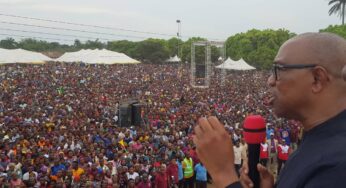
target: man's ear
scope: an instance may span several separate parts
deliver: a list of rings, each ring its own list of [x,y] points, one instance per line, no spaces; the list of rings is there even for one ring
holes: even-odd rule
[[[345,82],[346,80],[346,66],[345,64],[342,70],[342,76]]]
[[[313,93],[317,93],[321,92],[330,81],[330,79],[326,69],[322,67],[318,66],[314,68],[313,67],[312,73],[313,77],[312,90]]]

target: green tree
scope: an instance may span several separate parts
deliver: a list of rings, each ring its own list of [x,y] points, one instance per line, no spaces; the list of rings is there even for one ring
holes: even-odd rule
[[[83,48],[83,45],[80,40],[76,39],[74,42],[73,47],[78,50]]]
[[[181,50],[183,43],[183,41],[175,37],[172,38],[168,40],[167,41],[167,47],[169,51],[169,56],[172,57],[176,55],[180,56],[180,55],[179,51]]]
[[[83,47],[87,49],[101,49],[105,48],[106,45],[98,40],[97,38],[95,41],[93,41],[89,40],[84,43]]]
[[[135,50],[138,43],[126,40],[121,40],[119,41],[112,41],[107,43],[107,49],[110,50],[115,51],[121,53],[123,53],[131,57],[135,56]]]
[[[235,35],[228,38],[226,42],[227,49],[226,50],[226,54],[234,60],[238,60],[242,58],[251,65],[261,69],[268,69],[270,66],[280,46],[287,40],[296,34],[291,33],[287,30],[282,29],[276,30],[271,30],[269,29],[261,31],[259,30],[253,29],[244,33],[240,33]]]
[[[134,57],[138,59],[143,60],[143,62],[154,63],[161,63],[165,61],[169,56],[169,52],[166,45],[165,46],[165,41],[161,39],[150,39],[152,38],[139,42],[138,43],[134,51],[135,56]]]
[[[344,25],[345,16],[346,12],[345,13],[346,0],[330,0],[328,4],[333,6],[329,9],[329,15],[336,14],[338,14],[342,20],[342,25]]]
[[[12,38],[7,38],[5,39],[0,41],[0,46],[1,48],[10,49],[16,49],[18,45],[18,43]]]
[[[28,38],[20,41],[18,45],[19,47],[26,50],[33,51],[41,52],[46,50],[49,49],[49,43],[45,41],[33,39],[32,38]]]
[[[346,39],[346,25],[334,25],[336,26],[331,25],[324,29],[321,29],[320,32],[327,32],[336,34]]]
[[[211,46],[211,59],[212,63],[217,63],[218,61],[218,59],[221,55],[221,51],[222,49],[215,46]]]
[[[186,62],[191,62],[191,44],[192,46],[193,42],[202,41],[206,41],[206,39],[198,37],[194,37],[189,39],[182,45],[182,56],[181,58],[182,62],[188,61]],[[204,51],[202,47],[197,47],[196,46],[195,51],[196,62],[202,61],[202,60],[204,57]]]
[[[202,41],[206,41],[208,40],[200,37],[192,37],[185,42],[183,43],[182,48],[182,58],[181,56],[182,62],[191,62],[191,48],[193,43],[196,42]],[[198,64],[204,64],[205,62],[205,55],[206,46],[196,46],[195,44],[195,62]],[[217,60],[221,53],[220,52],[221,49],[215,46],[211,46],[211,61],[213,62],[217,62]]]

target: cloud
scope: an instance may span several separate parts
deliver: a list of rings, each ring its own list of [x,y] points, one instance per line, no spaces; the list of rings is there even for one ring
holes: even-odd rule
[[[85,14],[113,14],[113,12],[109,10],[103,8],[95,7],[90,7],[78,5],[64,5],[44,4],[36,5],[38,4],[34,5],[28,7],[26,7],[31,9],[34,11],[50,12],[63,13]]]
[[[20,5],[25,4],[31,4],[38,1],[33,0],[0,0],[0,4],[3,5],[13,5],[22,4]]]
[[[73,2],[69,3],[65,2],[65,1],[53,3],[42,0],[0,0],[0,7],[10,9],[16,9],[17,11],[21,10],[25,11],[42,12],[56,13],[61,14],[65,13],[82,14],[108,14],[113,15],[114,11],[105,6],[103,8],[101,3],[99,7],[99,5],[91,4],[84,4],[78,3],[73,4]]]

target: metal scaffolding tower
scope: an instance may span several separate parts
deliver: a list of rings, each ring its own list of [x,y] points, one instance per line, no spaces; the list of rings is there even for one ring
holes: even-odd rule
[[[215,46],[222,49],[221,50],[222,63],[225,59],[225,54],[226,56],[224,42],[210,41],[199,41],[197,42],[193,42],[191,46],[191,68],[190,81],[190,85],[195,88],[207,88],[210,86],[210,82],[213,69],[211,59],[211,46]],[[205,75],[203,79],[195,80],[197,79],[196,74],[198,70],[196,68],[196,64],[195,51],[196,46],[204,46],[205,48],[205,58],[204,67],[205,65],[204,71],[205,71],[204,75]],[[221,84],[224,84],[225,74],[227,73],[225,73],[221,82]]]
[[[225,82],[227,71],[226,73],[226,69],[222,68],[220,77],[221,79],[221,85],[222,87],[225,86]],[[224,63],[226,60],[226,49],[224,45],[223,45],[220,50],[221,50],[220,55],[221,53],[221,58],[222,58],[221,62],[223,65],[224,67]]]

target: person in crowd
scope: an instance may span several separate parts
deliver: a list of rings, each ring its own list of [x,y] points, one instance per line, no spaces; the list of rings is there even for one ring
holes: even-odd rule
[[[139,174],[138,173],[134,171],[134,167],[132,166],[129,168],[129,172],[126,173],[127,177],[127,179],[131,179],[136,180],[139,176]]]
[[[179,188],[183,188],[184,186],[184,175],[182,163],[183,162],[183,158],[180,154],[177,161],[178,169],[178,186]]]
[[[285,163],[288,159],[288,157],[291,152],[290,146],[287,145],[289,144],[287,144],[285,139],[281,140],[278,146],[277,152],[278,150],[277,160],[278,158],[277,174],[279,175],[282,168]]]
[[[264,166],[266,167],[267,165],[268,159],[269,157],[268,144],[266,140],[262,140],[264,141],[260,144],[260,163]]]
[[[270,170],[273,172],[275,171],[274,168],[277,163],[277,156],[278,140],[274,138],[274,133],[272,133],[270,134],[270,138],[271,139],[267,140],[269,153],[269,165],[268,165]]]
[[[190,156],[189,152],[185,152],[185,156],[182,162],[184,178],[184,188],[193,188],[194,186],[194,168],[193,160]]]
[[[233,145],[234,157],[234,162],[236,170],[236,171],[238,174],[239,176],[239,171],[241,166],[242,160],[242,149],[243,151],[242,145],[241,147],[239,141],[236,141],[234,147]]]
[[[83,168],[79,167],[78,161],[73,161],[72,166],[72,172],[73,180],[74,182],[78,182],[80,180],[80,176],[85,173],[85,170]]]
[[[10,176],[11,177],[10,180],[9,184],[10,182],[10,186],[11,188],[14,187],[12,188],[17,187],[25,187],[25,186],[24,182],[20,179],[16,173],[11,173]]]
[[[192,141],[193,127],[200,116],[216,115],[224,122],[228,122],[228,130],[233,130],[232,135],[242,142],[241,133],[241,123],[246,114],[261,111],[271,124],[277,121],[266,104],[269,98],[264,81],[268,75],[267,71],[240,72],[230,75],[230,79],[225,81],[226,87],[222,87],[218,84],[211,84],[209,89],[202,90],[191,87],[189,81],[190,67],[184,65],[179,71],[182,79],[176,80],[177,67],[171,64],[159,65],[155,64],[123,65],[83,65],[76,63],[67,64],[61,63],[49,63],[40,65],[5,64],[0,67],[0,176],[6,184],[10,184],[12,171],[25,183],[34,184],[38,186],[53,186],[65,184],[66,186],[79,187],[105,184],[112,179],[114,185],[125,187],[129,184],[128,171],[141,176],[144,172],[150,174],[148,180],[153,180],[157,169],[163,164],[170,166],[170,158],[183,156],[187,151],[195,164],[200,163]],[[123,125],[120,121],[119,107],[129,99],[137,99],[146,106],[141,110],[141,126]],[[176,161],[178,166],[178,186],[182,188],[184,183],[183,158]],[[217,83],[220,79],[218,69],[212,77],[211,81]],[[246,149],[242,149],[242,161],[245,161]],[[291,126],[285,120],[282,124]],[[246,95],[245,103],[243,94]],[[193,176],[190,180],[195,181]]]
[[[22,179],[24,183],[28,186],[34,186],[36,183],[38,179],[38,174],[35,170],[34,172],[34,166],[29,166],[28,171],[29,172],[24,173]]]
[[[149,181],[149,177],[147,173],[144,173],[140,179],[140,181],[136,187],[137,188],[151,188],[152,186],[151,182]]]
[[[172,157],[170,162],[167,168],[167,174],[170,179],[171,179],[171,183],[174,187],[177,186],[178,186],[179,182],[179,175],[178,168],[179,168],[175,157]]]
[[[194,170],[196,173],[196,188],[206,188],[207,186],[207,171],[205,167],[204,167],[202,163],[198,163],[194,168]]]
[[[156,172],[155,181],[154,187],[157,188],[167,188],[170,184],[168,174],[167,176],[166,165],[164,164],[162,164],[159,169],[157,173]]]

